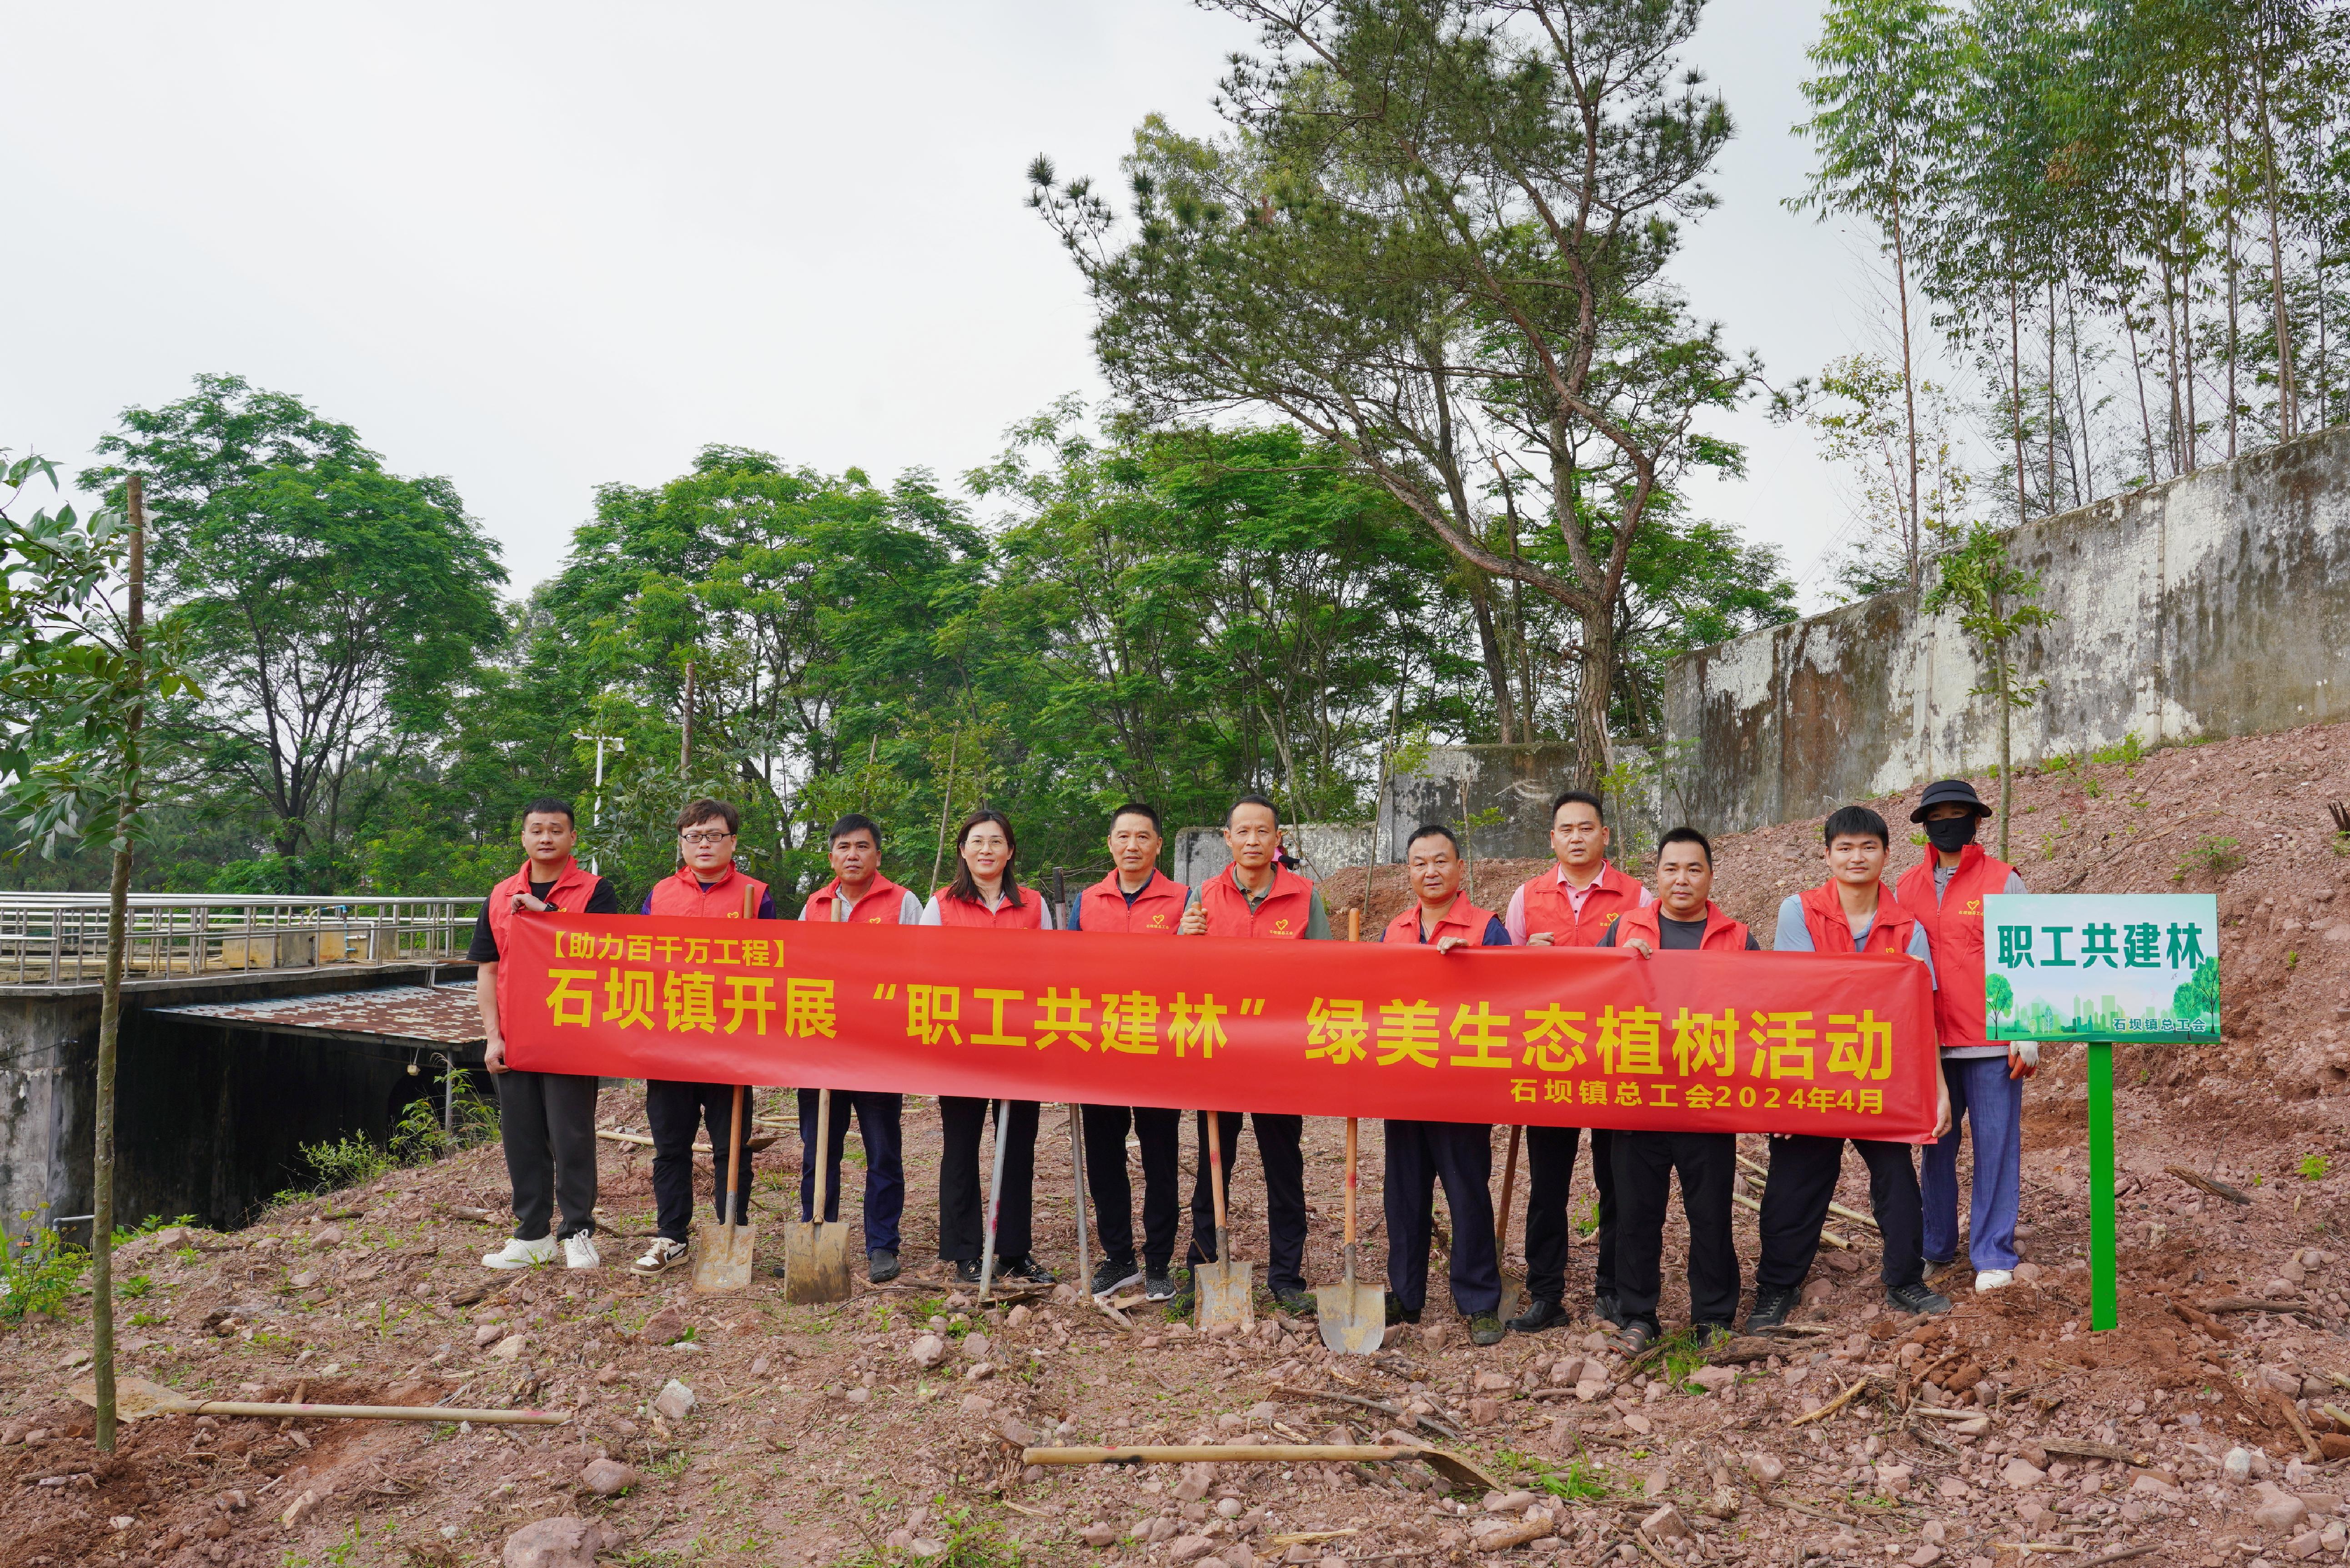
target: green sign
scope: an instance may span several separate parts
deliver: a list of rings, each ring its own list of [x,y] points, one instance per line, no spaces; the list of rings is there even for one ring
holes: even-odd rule
[[[2219,919],[2213,895],[1991,895],[1983,899],[1986,1038],[1996,1040],[2077,1041],[2086,1044],[2091,1215],[2091,1329],[2103,1332],[2118,1327],[2115,1188],[2112,1044],[2216,1042],[2220,1039]]]
[[[1986,1037],[1992,1040],[2214,1043],[2220,1037],[2217,898],[2211,895],[1992,895],[1984,899]]]

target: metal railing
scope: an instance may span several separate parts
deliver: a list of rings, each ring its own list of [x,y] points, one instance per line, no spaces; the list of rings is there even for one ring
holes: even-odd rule
[[[249,970],[295,970],[461,960],[481,904],[478,898],[302,897],[141,894],[130,897],[124,957],[126,978],[140,980],[223,974]],[[96,894],[0,893],[0,985],[97,983],[104,978],[109,932],[108,899]]]

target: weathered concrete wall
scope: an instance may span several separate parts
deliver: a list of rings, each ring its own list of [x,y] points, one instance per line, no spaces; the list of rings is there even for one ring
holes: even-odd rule
[[[2060,618],[2021,641],[2019,675],[2047,683],[2033,705],[2014,713],[2014,754],[2019,764],[2137,736],[2142,743],[2271,732],[2350,717],[2350,428],[2337,428],[2138,493],[2025,525],[2013,537],[2013,559],[2043,576],[2042,603]],[[1674,756],[1664,783],[1666,812],[1724,833],[1817,815],[1845,801],[1908,789],[1939,775],[1981,769],[1997,761],[1998,715],[1989,701],[1970,694],[1981,673],[1954,615],[1922,617],[1906,595],[1886,595],[1691,654],[1677,662],[1668,683],[1667,722]]]
[[[1286,825],[1284,842],[1301,859],[1303,874],[1316,881],[1349,866],[1363,865],[1371,845],[1371,830],[1364,824],[1305,823]],[[1221,826],[1200,826],[1177,830],[1174,846],[1174,879],[1195,887],[1231,866],[1231,855],[1223,842]]]

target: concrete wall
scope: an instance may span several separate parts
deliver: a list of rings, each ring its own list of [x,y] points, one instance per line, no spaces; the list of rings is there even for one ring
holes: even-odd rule
[[[2020,675],[2047,681],[2035,704],[2014,713],[2014,753],[2019,764],[2137,736],[2142,743],[2270,732],[2350,717],[2350,428],[2336,428],[2129,495],[2025,525],[2013,535],[2013,559],[2043,576],[2041,601],[2060,618],[2022,641]],[[1886,595],[1693,653],[1677,662],[1667,685],[1667,724],[1674,759],[1663,782],[1666,813],[1724,833],[1818,815],[1845,801],[1907,790],[1939,775],[1981,770],[1997,760],[1997,712],[1970,691],[1981,675],[1954,615],[1922,617],[1906,595]]]
[[[1371,828],[1362,824],[1328,823],[1289,824],[1284,830],[1284,843],[1303,862],[1303,875],[1318,881],[1341,868],[1363,864],[1371,846]],[[1219,826],[1198,826],[1177,830],[1174,845],[1174,879],[1195,887],[1227,868],[1232,862]]]

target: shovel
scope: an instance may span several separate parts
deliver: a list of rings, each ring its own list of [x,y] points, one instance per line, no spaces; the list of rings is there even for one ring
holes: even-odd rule
[[[1356,1229],[1357,1120],[1349,1116],[1347,1123],[1343,1262],[1343,1282],[1338,1288],[1317,1291],[1315,1297],[1321,1337],[1329,1349],[1343,1354],[1371,1355],[1383,1345],[1385,1332],[1385,1295],[1380,1285],[1357,1283]]]
[[[745,1087],[738,1084],[733,1090],[727,1184],[723,1220],[701,1220],[691,1284],[696,1293],[725,1293],[746,1290],[751,1282],[754,1241],[754,1227],[735,1222],[741,1198],[743,1168],[744,1164],[743,1131]]]
[[[1008,1099],[999,1100],[990,1189],[984,1220],[983,1268],[977,1301],[984,1306],[993,1286],[994,1267],[997,1261],[996,1243],[1006,1165],[1012,1104]]]
[[[1222,1158],[1219,1114],[1211,1109],[1205,1113],[1208,1149],[1211,1163],[1215,1226],[1216,1261],[1194,1266],[1198,1329],[1229,1326],[1245,1331],[1253,1324],[1253,1289],[1250,1264],[1232,1262],[1229,1243],[1224,1171]]]
[[[1522,1314],[1526,1310],[1527,1295],[1523,1282],[1500,1264],[1505,1254],[1523,1129],[1513,1125],[1510,1129],[1504,1176],[1495,1219],[1495,1245],[1501,1291],[1496,1314],[1505,1322]]]
[[[826,1222],[828,1179],[832,1165],[829,1138],[830,1090],[819,1089],[811,1221],[785,1225],[785,1301],[802,1305],[847,1302],[851,1294],[849,1228],[845,1221]]]
[[[569,1413],[532,1409],[480,1409],[427,1406],[359,1406],[203,1400],[192,1399],[147,1380],[121,1377],[116,1384],[117,1415],[127,1422],[155,1416],[187,1415],[269,1417],[380,1419],[452,1423],[557,1425],[569,1421]],[[96,1406],[98,1395],[93,1382],[75,1385],[70,1395],[83,1404]]]

